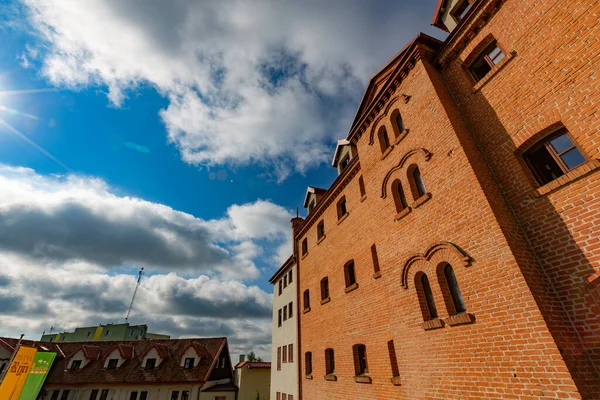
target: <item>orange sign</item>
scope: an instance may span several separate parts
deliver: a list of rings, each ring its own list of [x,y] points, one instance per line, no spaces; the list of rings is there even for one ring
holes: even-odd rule
[[[0,399],[5,400],[18,400],[31,368],[37,351],[37,349],[28,347],[21,346],[11,364],[0,386]]]

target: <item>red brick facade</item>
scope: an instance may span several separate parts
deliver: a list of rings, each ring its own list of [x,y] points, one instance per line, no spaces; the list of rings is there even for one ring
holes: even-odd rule
[[[508,399],[567,398],[600,399],[600,178],[598,174],[600,78],[597,65],[600,52],[600,4],[595,0],[565,1],[477,0],[469,17],[442,43],[421,34],[372,79],[348,137],[358,153],[304,221],[293,221],[298,265],[299,370],[301,398],[309,400],[334,399],[462,399],[473,398]],[[547,133],[564,126],[589,160],[560,178],[540,187],[522,158],[522,153]],[[506,57],[477,83],[467,68],[486,45],[495,39]],[[451,264],[465,304],[454,302],[445,264]],[[438,317],[432,314],[422,276],[427,276]],[[391,146],[383,152],[379,142],[382,125],[389,136]],[[326,374],[326,355],[326,349],[334,350],[333,374]],[[321,301],[321,280],[328,277],[329,300]],[[356,284],[351,284],[345,266],[353,259]],[[340,218],[337,203],[345,195],[348,214]],[[305,352],[312,352],[312,373],[306,377]],[[303,312],[303,292],[310,290],[310,311]],[[416,166],[422,177],[426,195],[413,178]],[[324,219],[325,237],[317,240],[317,224]],[[400,111],[406,130],[399,132],[395,117]],[[307,238],[308,254],[299,254],[300,244]],[[405,202],[399,200],[397,182],[403,187]],[[358,178],[362,177],[366,194],[362,195]]]

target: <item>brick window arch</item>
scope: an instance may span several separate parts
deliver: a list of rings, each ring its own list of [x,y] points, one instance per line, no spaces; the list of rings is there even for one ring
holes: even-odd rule
[[[305,375],[308,376],[312,374],[312,352],[306,352],[305,355]]]
[[[354,361],[355,375],[358,376],[368,373],[367,358],[366,353],[366,346],[363,344],[357,344],[353,346],[353,357]]]
[[[407,170],[407,174],[414,200],[416,200],[428,193],[427,192],[421,172],[419,168],[416,164],[412,164]]]
[[[401,183],[399,179],[396,179],[392,184],[392,193],[397,212],[400,212],[408,207],[408,205],[404,191]]]
[[[394,131],[395,137],[399,137],[406,129],[405,124],[402,117],[400,112],[397,109],[392,112],[391,116],[391,120]]]
[[[303,294],[303,306],[304,310],[306,310],[310,309],[310,294],[309,289],[306,289]]]
[[[335,372],[335,363],[334,350],[331,348],[329,348],[325,350],[325,367],[326,373],[327,375],[336,373]]]
[[[422,272],[418,272],[415,276],[415,286],[417,293],[422,314],[424,321],[427,321],[438,318],[437,310],[435,302],[428,278],[426,274]]]
[[[448,263],[444,262],[439,265],[437,269],[438,280],[443,293],[446,306],[449,315],[454,315],[466,312],[466,307],[452,266]]]
[[[377,134],[382,154],[383,153],[391,146],[389,136],[385,127],[381,126],[378,131],[378,134]]]
[[[357,283],[356,276],[355,265],[353,260],[347,262],[344,266],[344,273],[346,286],[347,288]]]

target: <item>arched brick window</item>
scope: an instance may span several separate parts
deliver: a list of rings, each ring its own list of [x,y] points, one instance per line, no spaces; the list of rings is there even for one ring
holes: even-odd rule
[[[353,346],[353,353],[355,373],[356,376],[362,375],[368,373],[367,361],[366,350],[366,346],[363,344],[357,344]]]
[[[424,272],[420,272],[415,275],[415,288],[416,288],[420,306],[422,312],[423,318],[426,321],[437,318],[438,316],[434,298],[431,289],[428,277]]]
[[[303,302],[304,310],[306,310],[310,308],[310,296],[309,289],[306,289],[303,294]]]
[[[443,263],[438,268],[438,278],[440,282],[440,286],[444,294],[444,298],[449,315],[454,315],[460,313],[466,312],[466,307],[452,266],[448,263]]]
[[[379,129],[378,133],[378,137],[382,153],[386,151],[390,146],[390,141],[389,136],[385,127],[383,126]]]
[[[307,375],[307,376],[312,374],[312,352],[306,352],[305,355],[305,375]]]
[[[425,195],[427,192],[419,167],[414,164],[408,168],[407,173],[409,181],[411,185],[411,189],[414,199],[416,200]]]
[[[347,262],[344,267],[344,271],[346,287],[349,287],[357,283],[356,279],[355,266],[354,261],[352,260],[348,262]]]
[[[392,184],[392,193],[396,208],[396,211],[399,212],[405,209],[408,205],[402,185],[399,179],[396,179]]]
[[[400,113],[398,110],[394,110],[394,111],[391,115],[392,127],[393,125],[395,136],[397,137],[403,132],[404,132],[406,128],[404,122]]]
[[[326,373],[327,375],[336,373],[335,372],[335,365],[334,350],[330,348],[329,348],[325,350],[325,367]]]

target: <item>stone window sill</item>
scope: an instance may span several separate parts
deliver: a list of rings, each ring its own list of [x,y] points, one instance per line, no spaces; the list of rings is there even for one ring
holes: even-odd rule
[[[327,235],[323,235],[317,242],[317,246],[318,245],[325,240],[326,236]]]
[[[357,282],[355,282],[355,283],[347,287],[346,286],[345,293],[353,292],[352,291],[357,289],[359,286]]]
[[[395,376],[391,378],[391,383],[396,386],[400,386],[401,384],[400,378],[399,376]]]
[[[422,196],[415,200],[412,205],[412,208],[417,208],[426,202],[432,197],[431,193],[427,192],[429,193],[426,193]]]
[[[333,373],[332,373],[324,376],[324,379],[328,381],[337,381],[337,376]]]
[[[311,311],[311,309],[312,308],[308,307],[303,310],[303,314],[305,314]]]
[[[395,140],[394,145],[396,145],[400,143],[406,136],[409,132],[409,129],[404,129],[397,137]]]
[[[586,162],[578,167],[558,178],[538,188],[535,193],[535,197],[540,197],[550,193],[578,179],[600,168],[600,160],[591,160]]]
[[[381,277],[381,273],[382,272],[378,271],[374,273],[373,276],[374,279],[377,279]]]
[[[360,199],[360,202],[364,202],[362,201],[366,200],[367,196],[365,193]]]
[[[353,378],[356,383],[363,383],[368,384],[372,383],[372,380],[370,376],[366,375],[363,374],[363,375],[354,376]]]
[[[394,145],[390,145],[383,153],[381,157],[381,160],[384,160],[392,151],[394,147]]]
[[[517,53],[515,50],[512,50],[499,64],[495,66],[489,71],[487,75],[477,82],[473,88],[473,90],[475,93],[479,91],[511,61],[516,57]]]
[[[321,300],[321,305],[323,305],[329,302],[330,302],[330,297],[328,297],[326,298]]]
[[[394,219],[394,221],[398,221],[402,219],[410,213],[412,209],[410,208],[412,207],[408,206],[406,207],[398,213],[396,215]]]
[[[311,380],[313,379],[313,375],[311,374],[307,375],[305,375],[305,379]]]
[[[475,317],[473,314],[465,313],[461,313],[459,314],[453,315],[446,319],[446,323],[451,326],[456,326],[474,323],[475,321]]]
[[[346,212],[346,214],[345,214],[340,218],[339,218],[337,223],[338,225],[340,224],[348,217],[349,213],[350,212]]]
[[[423,322],[421,325],[424,330],[433,330],[442,328],[445,326],[444,321],[438,318],[436,318],[431,320]]]

